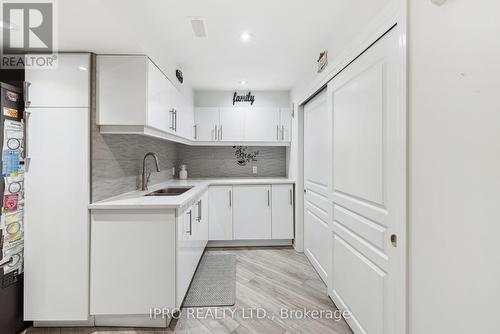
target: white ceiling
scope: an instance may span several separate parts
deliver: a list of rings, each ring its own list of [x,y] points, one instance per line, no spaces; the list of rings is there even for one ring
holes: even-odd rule
[[[289,90],[306,71],[311,71],[320,52],[330,45],[329,57],[335,57],[356,33],[361,31],[365,23],[391,0],[175,0],[58,0],[59,22],[59,49],[65,51],[85,50],[100,53],[146,53],[161,67],[170,74],[177,65],[183,69],[185,79],[196,90],[238,88],[268,90]],[[195,38],[188,18],[201,15],[206,21],[208,39]],[[249,31],[253,37],[249,43],[241,43],[239,36],[242,31]],[[249,81],[246,86],[239,86],[239,80]]]

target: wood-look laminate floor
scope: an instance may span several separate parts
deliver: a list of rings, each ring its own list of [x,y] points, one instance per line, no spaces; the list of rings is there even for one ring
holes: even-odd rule
[[[333,312],[337,309],[327,295],[327,288],[304,255],[289,248],[227,248],[223,249],[208,249],[209,253],[231,253],[237,256],[236,304],[230,307],[189,309],[183,308],[179,320],[173,321],[168,329],[105,328],[101,327],[87,328],[29,328],[26,334],[155,334],[178,333],[200,333],[204,334],[241,333],[272,334],[277,333],[316,333],[321,334],[334,333],[339,334],[352,333],[344,320],[334,320],[327,316],[328,311]],[[294,318],[287,317],[281,310],[324,310],[323,319],[315,319],[300,317],[300,313]],[[261,316],[265,314],[265,318],[250,317],[250,311],[256,313],[258,308]],[[194,310],[201,318],[192,316]]]

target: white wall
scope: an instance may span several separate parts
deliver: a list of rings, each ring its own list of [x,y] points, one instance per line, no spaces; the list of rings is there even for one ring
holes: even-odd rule
[[[255,107],[290,107],[290,98],[289,91],[263,91],[241,90],[237,90],[238,95],[246,95],[249,91],[255,96],[255,100],[252,106]],[[228,91],[219,91],[195,91],[194,98],[194,107],[233,107],[233,100],[234,90]],[[250,102],[237,102],[235,107],[239,106],[244,107],[250,106]]]
[[[500,2],[496,0],[449,0],[441,7],[434,6],[430,0],[409,0],[409,67],[410,144],[410,328],[412,334],[455,333],[500,333],[499,307],[500,291],[500,102]]]

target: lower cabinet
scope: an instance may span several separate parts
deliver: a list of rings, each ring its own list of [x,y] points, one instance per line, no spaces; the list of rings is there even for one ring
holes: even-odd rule
[[[150,209],[136,210],[132,209],[116,210],[106,209],[92,210],[91,243],[90,314],[103,323],[115,326],[137,326],[146,327],[167,326],[170,319],[164,319],[164,323],[160,324],[149,316],[152,307],[171,309],[180,308],[208,241],[208,191],[179,209]]]
[[[177,251],[177,268],[176,303],[179,307],[181,305],[208,241],[208,191],[203,196],[185,208],[178,211],[177,224],[178,224],[177,233],[177,242],[178,246]]]
[[[293,184],[275,184],[271,185],[244,185],[222,186],[210,186],[209,191],[209,240],[217,241],[240,240],[289,240],[294,238],[294,221]]]
[[[233,186],[210,186],[209,191],[209,240],[233,240]]]
[[[271,235],[272,239],[294,239],[294,223],[289,223],[294,221],[293,209],[294,207],[294,200],[293,185],[287,184],[275,184],[271,186],[272,190],[272,228]]]
[[[233,227],[233,232],[234,240],[262,240],[271,239],[271,185],[239,185],[233,187],[234,192]]]

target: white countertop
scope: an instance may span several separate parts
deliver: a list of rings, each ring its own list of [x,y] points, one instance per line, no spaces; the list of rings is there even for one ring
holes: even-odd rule
[[[109,209],[174,209],[182,206],[200,194],[212,185],[234,185],[257,184],[288,184],[295,183],[294,180],[286,178],[221,178],[219,179],[197,179],[179,180],[175,179],[154,185],[150,186],[148,191],[134,191],[104,200],[90,204],[88,208],[92,210]],[[193,188],[180,195],[174,196],[143,196],[147,194],[166,187],[183,187],[186,186],[192,186]]]

